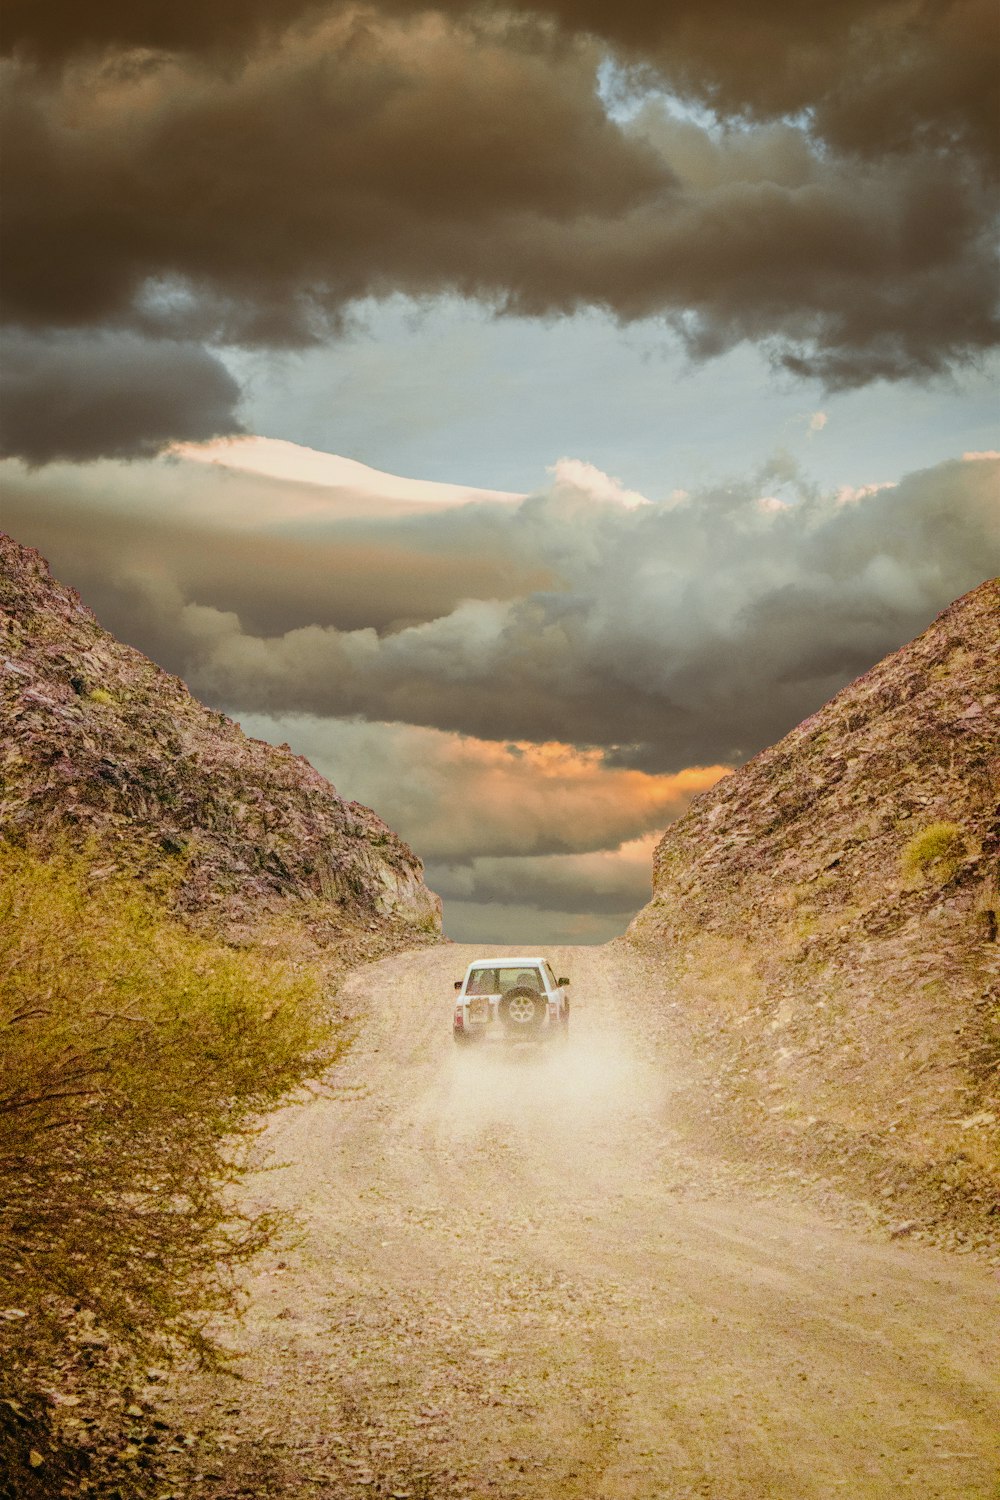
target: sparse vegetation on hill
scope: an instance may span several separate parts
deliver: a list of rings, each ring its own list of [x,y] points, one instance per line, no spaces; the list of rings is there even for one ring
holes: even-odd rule
[[[922,881],[930,879],[943,886],[952,879],[969,850],[962,829],[952,822],[935,822],[915,834],[903,848],[900,864],[904,879]]]
[[[233,1275],[277,1227],[267,1215],[236,1214],[231,1193],[258,1117],[335,1056],[343,1040],[331,1003],[340,974],[358,961],[440,938],[440,902],[423,884],[421,861],[373,812],[343,798],[300,756],[246,737],[236,724],[195,701],[180,682],[104,631],[74,593],[55,582],[39,555],[0,535],[0,1174],[0,1496],[155,1492],[157,1434],[129,1394],[135,1360],[187,1350],[207,1357],[206,1318],[232,1297]]]
[[[660,959],[666,1003],[679,1006],[695,1031],[707,1067],[715,1074],[720,1120],[739,1121],[736,1136],[803,1169],[815,1164],[865,1192],[903,1233],[930,1234],[960,1246],[995,1244],[1000,1235],[1000,946],[997,942],[998,875],[1000,871],[1000,581],[992,580],[954,604],[923,635],[865,675],[781,741],[697,799],[686,816],[667,831],[656,852],[653,899],[631,925],[629,939]]]
[[[0,535],[0,832],[40,842],[65,830],[96,840],[116,856],[126,848],[152,874],[168,867],[180,873],[173,887],[177,908],[218,934],[257,941],[263,924],[287,928],[290,923],[332,960],[434,939],[440,934],[440,901],[423,884],[423,865],[410,848],[372,810],[345,799],[303,757],[246,736],[237,724],[197,702],[182,683],[103,630],[75,593],[54,580],[40,555]]]

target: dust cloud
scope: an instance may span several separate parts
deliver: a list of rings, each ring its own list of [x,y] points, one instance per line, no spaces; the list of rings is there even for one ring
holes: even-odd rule
[[[689,1175],[678,1171],[672,1097],[685,1080],[651,1045],[648,1028],[629,1018],[603,994],[578,983],[573,985],[569,1037],[540,1044],[509,1044],[494,1038],[471,1047],[456,1048],[450,1038],[451,1007],[440,1009],[419,1056],[409,1060],[407,1084],[411,1094],[404,1118],[398,1120],[400,1141],[418,1142],[423,1159],[449,1163],[446,1173],[435,1173],[434,1190],[438,1204],[456,1211],[486,1186],[516,1228],[520,1215],[584,1215],[611,1197],[621,1201],[662,1193],[664,1180]]]
[[[444,1097],[434,1099],[433,1108],[441,1108],[453,1132],[472,1145],[480,1134],[501,1132],[509,1142],[523,1135],[537,1142],[549,1131],[558,1146],[563,1168],[572,1171],[581,1143],[588,1141],[593,1130],[626,1134],[630,1123],[663,1114],[670,1088],[662,1072],[643,1062],[622,1038],[586,1032],[574,1015],[572,1023],[575,1033],[566,1045],[516,1046],[489,1043],[448,1057],[440,1079]],[[586,1167],[585,1155],[578,1165]]]

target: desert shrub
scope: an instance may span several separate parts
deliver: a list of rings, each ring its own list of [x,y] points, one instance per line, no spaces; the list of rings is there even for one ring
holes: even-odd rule
[[[127,1350],[145,1352],[183,1345],[210,1353],[203,1329],[210,1312],[233,1302],[235,1271],[269,1239],[276,1225],[266,1215],[235,1211],[232,1192],[262,1112],[337,1055],[339,1037],[324,1017],[322,991],[314,974],[250,950],[237,951],[183,928],[158,895],[122,872],[96,869],[88,858],[59,854],[46,858],[0,843],[0,1304],[12,1314],[0,1323],[0,1363],[10,1372],[42,1368],[65,1333],[67,1308]]]
[[[953,876],[968,850],[963,829],[953,822],[935,822],[917,833],[904,847],[901,857],[901,870],[904,880],[913,881],[930,879],[942,885]]]

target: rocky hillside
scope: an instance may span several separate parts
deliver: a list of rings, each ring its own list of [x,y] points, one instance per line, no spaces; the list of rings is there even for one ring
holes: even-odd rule
[[[54,580],[40,555],[0,534],[0,833],[12,839],[91,838],[113,859],[128,854],[147,872],[167,876],[180,908],[231,938],[279,933],[291,924],[318,948],[373,953],[439,936],[440,900],[424,886],[422,863],[402,840],[368,808],[346,800],[300,756],[245,736],[237,724],[197,702],[182,683],[107,633],[73,591]]]
[[[1000,580],[992,580],[949,607],[921,637],[882,662],[783,739],[700,797],[662,839],[655,856],[653,901],[635,919],[626,938],[660,958],[666,1001],[692,1026],[715,1087],[718,1109],[760,1148],[771,1147],[802,1169],[815,1164],[865,1186],[900,1233],[948,1232],[955,1244],[980,1245],[1000,1229],[1000,812]]]

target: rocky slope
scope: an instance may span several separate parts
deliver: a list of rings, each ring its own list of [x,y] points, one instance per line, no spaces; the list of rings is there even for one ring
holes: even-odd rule
[[[128,855],[147,873],[166,876],[181,909],[231,939],[280,937],[292,930],[312,949],[348,959],[436,938],[440,932],[440,900],[424,886],[422,863],[402,840],[368,808],[346,800],[300,756],[245,736],[239,726],[195,700],[182,683],[104,631],[73,590],[56,583],[40,555],[0,533],[0,835],[13,838],[92,840],[113,859]]]
[[[795,1170],[818,1166],[865,1188],[900,1234],[942,1233],[964,1248],[986,1243],[1000,1231],[1000,812],[1000,580],[992,580],[949,607],[924,634],[866,674],[782,740],[700,797],[662,839],[655,856],[653,901],[636,917],[625,939],[660,959],[665,1003],[678,1008],[693,1028],[706,1068],[714,1073],[718,1111],[755,1150],[771,1149]]]

